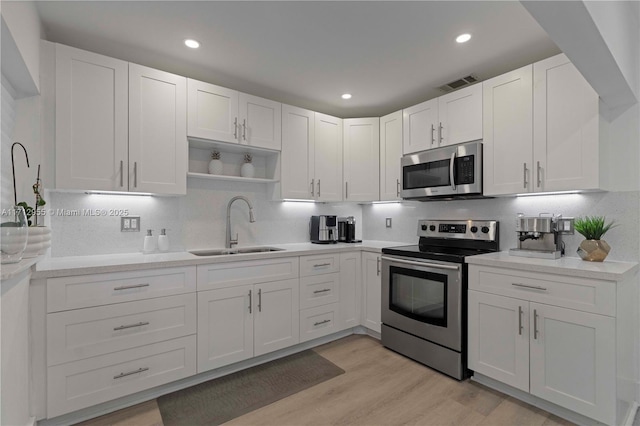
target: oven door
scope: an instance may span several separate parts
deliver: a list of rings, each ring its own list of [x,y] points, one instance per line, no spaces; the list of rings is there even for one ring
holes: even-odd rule
[[[458,264],[389,256],[382,256],[382,322],[389,326],[457,351],[462,351],[462,265]]]

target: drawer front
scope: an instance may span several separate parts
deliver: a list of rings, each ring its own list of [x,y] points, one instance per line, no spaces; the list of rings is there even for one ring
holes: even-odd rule
[[[198,291],[230,287],[240,285],[244,285],[290,279],[298,277],[298,257],[291,257],[289,258],[268,259],[262,260],[234,262],[206,265],[199,265],[197,268],[197,287]]]
[[[475,290],[511,297],[588,312],[611,316],[616,315],[615,283],[611,281],[603,281],[547,274],[473,265],[469,265],[469,288]]]
[[[194,335],[101,356],[64,364],[48,368],[47,393],[47,417],[50,418],[108,401],[196,374],[196,336]]]
[[[70,311],[47,314],[47,365],[51,366],[67,362],[124,350],[139,346],[163,341],[196,333],[196,293],[186,294]]]
[[[339,323],[339,304],[335,303],[318,307],[306,309],[300,311],[300,342],[303,342],[331,334],[340,330]]]
[[[300,277],[339,272],[339,254],[326,254],[321,255],[305,256],[300,257]]]
[[[340,282],[340,277],[338,273],[333,273],[300,278],[300,308],[303,309],[325,305],[331,303],[335,303],[339,301]]]
[[[47,313],[138,300],[194,292],[196,291],[196,269],[193,267],[161,268],[154,270],[137,271],[55,278],[47,279]]]

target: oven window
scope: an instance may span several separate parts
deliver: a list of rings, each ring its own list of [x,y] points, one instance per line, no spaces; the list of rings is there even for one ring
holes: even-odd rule
[[[433,273],[391,266],[390,271],[390,288],[389,309],[399,314],[422,322],[445,327],[447,326],[447,275]]]
[[[451,185],[449,172],[450,162],[449,158],[444,160],[434,161],[413,165],[403,166],[403,189],[427,188]]]

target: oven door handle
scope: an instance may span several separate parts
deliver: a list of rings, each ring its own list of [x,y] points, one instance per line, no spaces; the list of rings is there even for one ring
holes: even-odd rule
[[[390,257],[382,256],[382,259],[395,263],[407,264],[415,266],[427,267],[439,269],[452,270],[457,270],[461,267],[458,265],[446,265],[440,264],[415,261],[402,260],[395,258]]]
[[[456,156],[456,151],[454,151],[451,156],[450,163],[449,172],[452,190],[456,190],[455,178],[454,169],[454,164]]]

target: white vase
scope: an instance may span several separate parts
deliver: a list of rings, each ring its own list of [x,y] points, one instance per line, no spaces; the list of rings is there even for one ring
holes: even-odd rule
[[[209,174],[220,175],[222,174],[223,170],[223,164],[221,160],[217,159],[213,159],[209,162],[208,169]]]
[[[251,178],[253,178],[255,174],[255,169],[252,163],[244,163],[241,168],[241,169],[240,173],[242,177]]]
[[[34,227],[29,227],[27,242],[27,245],[23,254],[23,258],[32,258],[44,254],[51,245],[51,229],[45,226],[36,226]]]

